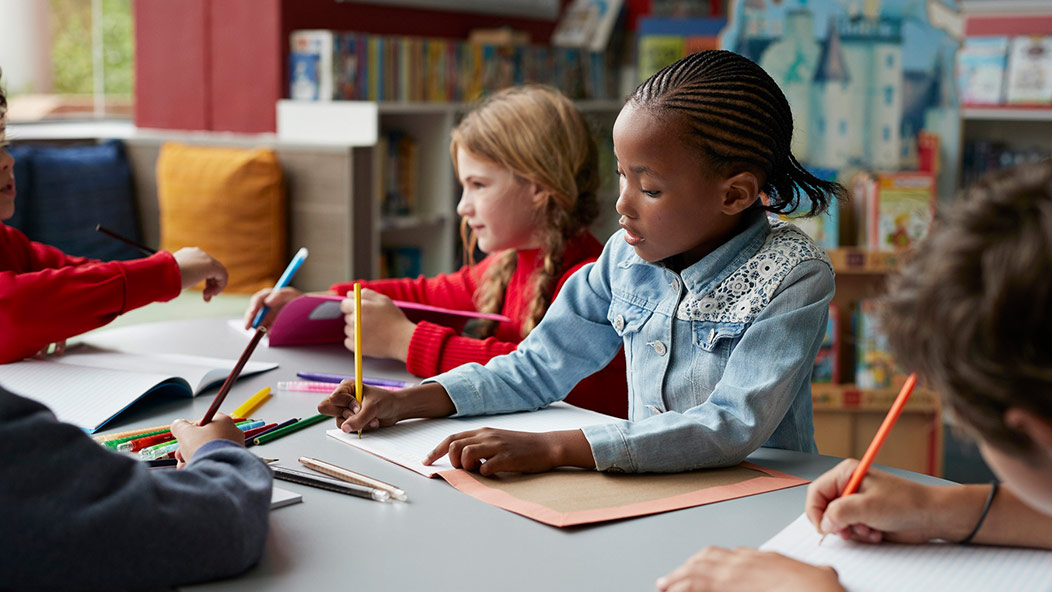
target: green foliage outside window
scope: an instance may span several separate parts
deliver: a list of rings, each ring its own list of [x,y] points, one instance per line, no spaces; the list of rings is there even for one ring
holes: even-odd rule
[[[61,94],[89,94],[93,92],[92,7],[92,0],[50,0],[53,30],[52,53],[52,80],[54,92]],[[103,34],[104,92],[108,95],[132,95],[134,83],[134,59],[133,24],[131,0],[102,0]]]

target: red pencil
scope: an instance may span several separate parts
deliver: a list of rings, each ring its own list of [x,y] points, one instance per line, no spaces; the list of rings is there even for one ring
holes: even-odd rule
[[[199,424],[201,426],[208,424],[212,419],[220,406],[256,347],[268,330],[261,326],[256,329],[255,333],[238,360],[235,366],[224,382],[208,410]]]

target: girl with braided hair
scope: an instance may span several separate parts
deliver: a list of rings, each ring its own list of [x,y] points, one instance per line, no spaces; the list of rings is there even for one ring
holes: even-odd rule
[[[622,109],[612,130],[621,191],[616,206],[623,230],[611,237],[598,260],[571,276],[539,325],[514,353],[492,359],[486,366],[467,364],[402,392],[367,388],[362,405],[355,400],[352,384],[339,387],[318,409],[335,417],[344,431],[379,428],[407,418],[495,414],[541,408],[564,397],[577,381],[607,364],[623,346],[629,371],[629,420],[571,430],[536,434],[487,429],[456,433],[437,444],[425,464],[449,454],[451,465],[488,475],[502,471],[540,472],[563,465],[604,471],[667,472],[733,465],[761,446],[814,452],[810,381],[813,362],[823,336],[834,287],[832,267],[824,251],[793,225],[769,219],[768,212],[790,212],[800,204],[800,192],[810,198],[810,214],[818,214],[845,191],[840,185],[819,180],[802,168],[790,152],[793,121],[785,95],[758,65],[729,51],[695,53],[659,71],[636,89]]]
[[[579,268],[597,259],[603,247],[587,230],[598,214],[599,171],[596,144],[583,117],[565,96],[552,87],[533,85],[506,89],[488,97],[453,129],[450,145],[451,158],[463,191],[457,210],[468,264],[455,273],[430,277],[362,281],[362,353],[368,356],[403,360],[412,374],[426,378],[470,362],[484,363],[496,356],[509,353],[536,327],[566,280]],[[566,398],[572,404],[626,418],[627,387],[622,356],[586,379]],[[409,301],[453,309],[503,314],[512,321],[486,321],[469,327],[469,335],[458,335],[453,329],[425,321],[412,323],[391,300]],[[269,324],[281,307],[301,293],[292,288],[257,291],[246,313],[246,327],[264,303],[272,309],[264,323]],[[347,349],[354,350],[353,299],[341,303],[346,319]],[[343,296],[353,291],[354,281],[334,284],[330,290]],[[472,255],[477,248],[488,256],[476,264]]]

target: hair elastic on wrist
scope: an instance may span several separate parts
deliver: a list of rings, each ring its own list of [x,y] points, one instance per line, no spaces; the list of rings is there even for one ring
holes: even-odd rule
[[[991,488],[976,524],[972,530],[959,544],[966,545],[970,543],[980,529],[992,505],[993,500],[997,492],[999,484],[996,480],[991,483]]]

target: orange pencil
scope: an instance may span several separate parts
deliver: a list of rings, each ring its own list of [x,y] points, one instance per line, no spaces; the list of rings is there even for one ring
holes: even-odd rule
[[[873,439],[840,496],[843,497],[856,492],[892,428],[901,413],[917,382],[917,376],[912,372],[907,378],[901,390]]]

